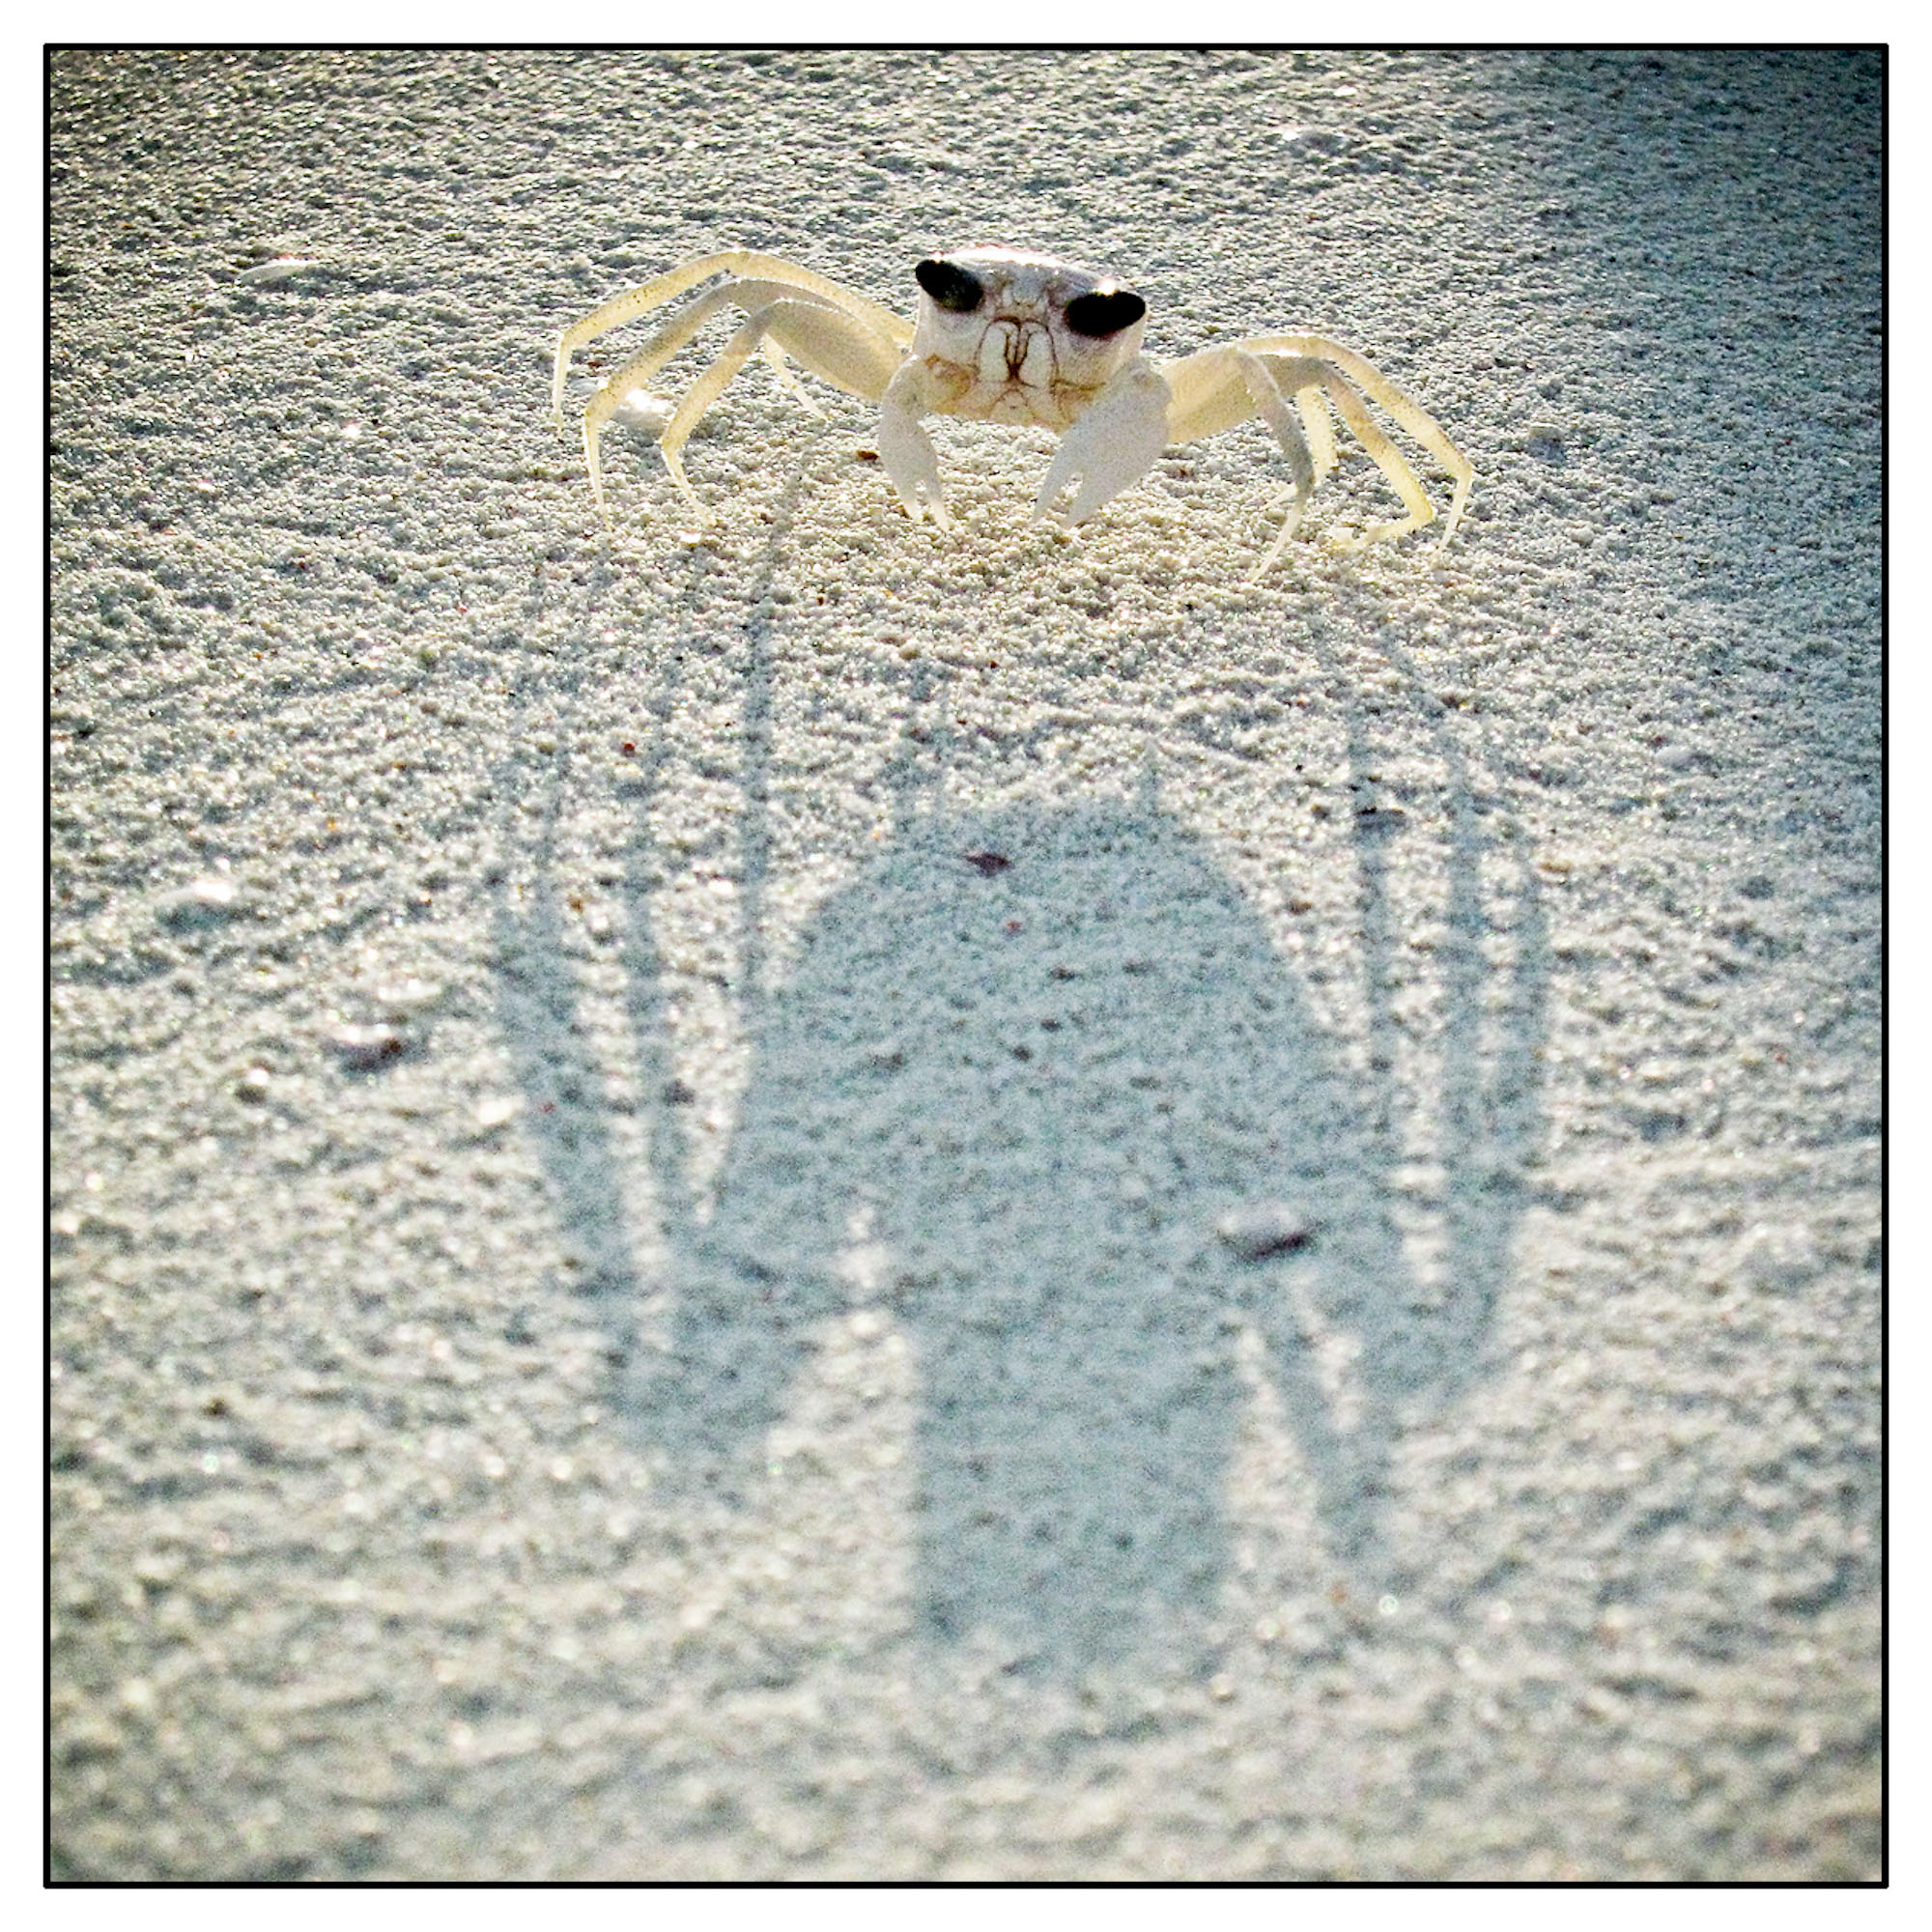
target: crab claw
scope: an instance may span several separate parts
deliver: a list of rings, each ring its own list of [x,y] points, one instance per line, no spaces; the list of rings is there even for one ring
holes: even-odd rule
[[[917,523],[929,511],[940,528],[950,527],[936,450],[918,417],[927,405],[920,364],[907,362],[888,387],[882,401],[877,436],[880,457],[909,516]]]
[[[1139,358],[1118,373],[1065,434],[1047,471],[1035,506],[1036,517],[1046,518],[1054,501],[1077,475],[1080,480],[1070,505],[1061,521],[1064,526],[1078,524],[1151,469],[1168,444],[1168,412],[1172,397],[1167,384],[1149,362]]]

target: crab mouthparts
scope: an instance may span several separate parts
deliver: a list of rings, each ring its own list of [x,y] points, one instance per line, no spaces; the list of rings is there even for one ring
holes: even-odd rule
[[[1003,319],[989,325],[980,346],[976,372],[980,381],[991,384],[1010,383],[1026,388],[1043,390],[1052,384],[1056,368],[1046,327],[1037,322],[1020,323]]]

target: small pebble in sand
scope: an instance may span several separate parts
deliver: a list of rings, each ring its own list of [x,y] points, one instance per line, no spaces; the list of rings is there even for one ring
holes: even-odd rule
[[[1221,1216],[1215,1230],[1223,1243],[1243,1261],[1251,1263],[1307,1248],[1313,1238],[1313,1231],[1305,1215],[1284,1203],[1248,1203]]]
[[[326,1043],[345,1066],[355,1071],[371,1070],[403,1054],[409,1045],[406,1036],[393,1026],[379,1024],[347,1024],[334,1029],[327,1037]]]

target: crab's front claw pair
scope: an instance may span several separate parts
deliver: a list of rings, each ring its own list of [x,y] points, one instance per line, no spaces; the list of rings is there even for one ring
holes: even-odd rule
[[[1048,518],[1058,498],[1078,480],[1070,505],[1057,520],[1064,528],[1084,521],[1114,496],[1148,472],[1168,445],[1171,392],[1163,377],[1146,360],[1137,360],[1115,376],[1065,433],[1050,466],[1034,507],[1037,518]],[[949,526],[936,451],[919,417],[931,407],[920,364],[908,362],[890,384],[882,401],[878,432],[880,457],[907,512],[917,522],[929,513],[941,527]]]
[[[1149,472],[1168,445],[1171,394],[1167,383],[1150,363],[1138,359],[1118,373],[1105,386],[1086,412],[1066,431],[1043,480],[1035,507],[1036,518],[1047,518],[1062,493],[1078,478],[1071,504],[1058,520],[1064,528],[1081,523],[1115,495]]]

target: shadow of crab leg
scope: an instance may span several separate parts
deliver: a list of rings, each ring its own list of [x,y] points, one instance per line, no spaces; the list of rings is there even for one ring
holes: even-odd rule
[[[614,296],[562,333],[554,357],[552,411],[558,423],[571,353],[611,329],[657,308],[717,273],[761,279],[822,298],[903,348],[910,344],[913,327],[898,316],[833,281],[778,257],[753,251],[733,250],[697,258],[647,283]]]

